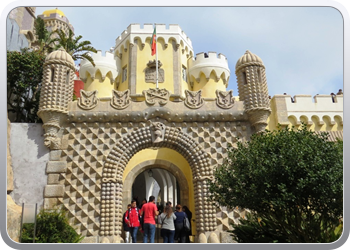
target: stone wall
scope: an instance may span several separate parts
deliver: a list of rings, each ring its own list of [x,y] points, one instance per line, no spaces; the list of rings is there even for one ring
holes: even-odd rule
[[[43,191],[47,182],[46,169],[47,162],[49,161],[49,149],[44,146],[44,141],[42,124],[26,123],[11,123],[10,144],[10,152],[12,160],[13,182],[14,187],[12,192],[10,194],[15,204],[22,205],[22,203],[31,204],[37,203],[40,208],[43,204]]]

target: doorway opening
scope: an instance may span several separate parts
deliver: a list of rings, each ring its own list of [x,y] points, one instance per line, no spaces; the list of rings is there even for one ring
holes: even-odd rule
[[[169,200],[175,208],[175,204],[181,203],[180,190],[176,177],[170,172],[164,169],[160,168],[151,168],[140,173],[135,179],[132,186],[132,199],[136,200],[140,208],[142,203],[145,198],[148,202],[149,197],[153,195],[156,199],[156,205],[159,207],[164,207]]]

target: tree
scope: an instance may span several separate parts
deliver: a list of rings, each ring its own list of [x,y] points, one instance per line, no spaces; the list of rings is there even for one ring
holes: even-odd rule
[[[15,114],[13,122],[41,122],[40,118],[36,114],[39,107],[39,102],[44,60],[45,60],[45,56],[38,51],[31,51],[28,49],[24,49],[20,52],[14,51],[7,51],[7,98],[8,112]]]
[[[237,148],[229,147],[228,152],[228,157],[223,165],[215,170],[214,175],[215,179],[210,185],[211,199],[220,205],[232,208],[237,206],[251,210],[259,216],[267,218],[273,222],[289,242],[317,242],[323,232],[315,232],[315,224],[327,231],[330,225],[338,225],[343,213],[343,141],[332,142],[327,140],[327,132],[319,135],[314,132],[308,131],[304,124],[300,130],[285,129],[253,135],[250,141],[237,143]]]
[[[82,38],[81,34],[80,36],[74,37],[74,32],[70,29],[69,28],[68,35],[67,37],[66,33],[62,30],[57,30],[52,33],[59,35],[58,36],[55,40],[59,44],[56,44],[56,48],[55,49],[62,47],[66,50],[67,53],[71,55],[74,61],[75,61],[79,59],[85,59],[89,61],[94,67],[96,65],[95,64],[92,58],[88,52],[92,52],[96,53],[97,51],[94,47],[90,46],[92,42],[88,41],[80,41]]]
[[[53,32],[47,30],[47,29],[45,26],[44,20],[41,18],[39,17],[35,20],[34,25],[36,34],[39,48],[39,51],[41,51],[46,55],[50,53],[54,50],[55,43],[55,39],[53,37]]]

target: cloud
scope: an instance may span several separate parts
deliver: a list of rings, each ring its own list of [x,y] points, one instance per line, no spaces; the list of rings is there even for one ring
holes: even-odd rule
[[[335,9],[331,7],[66,7],[61,9],[66,15],[74,27],[76,32],[83,35],[83,39],[91,41],[95,48],[106,52],[113,46],[117,37],[132,23],[147,23],[178,24],[192,41],[193,48],[195,53],[211,51],[224,54],[228,59],[231,75],[228,88],[234,90],[234,94],[238,94],[236,79],[234,74],[236,61],[248,50],[262,58],[265,65],[270,95],[281,94],[285,92],[292,95],[299,94],[328,94],[342,88],[343,66],[343,22],[341,14]]]

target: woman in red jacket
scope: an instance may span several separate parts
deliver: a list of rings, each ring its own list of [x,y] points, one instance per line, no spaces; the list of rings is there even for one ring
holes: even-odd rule
[[[126,211],[124,220],[127,225],[129,226],[129,230],[132,238],[132,243],[136,243],[137,239],[137,233],[138,229],[140,226],[140,215],[139,210],[136,205],[136,201],[134,200],[132,200],[130,209]]]

